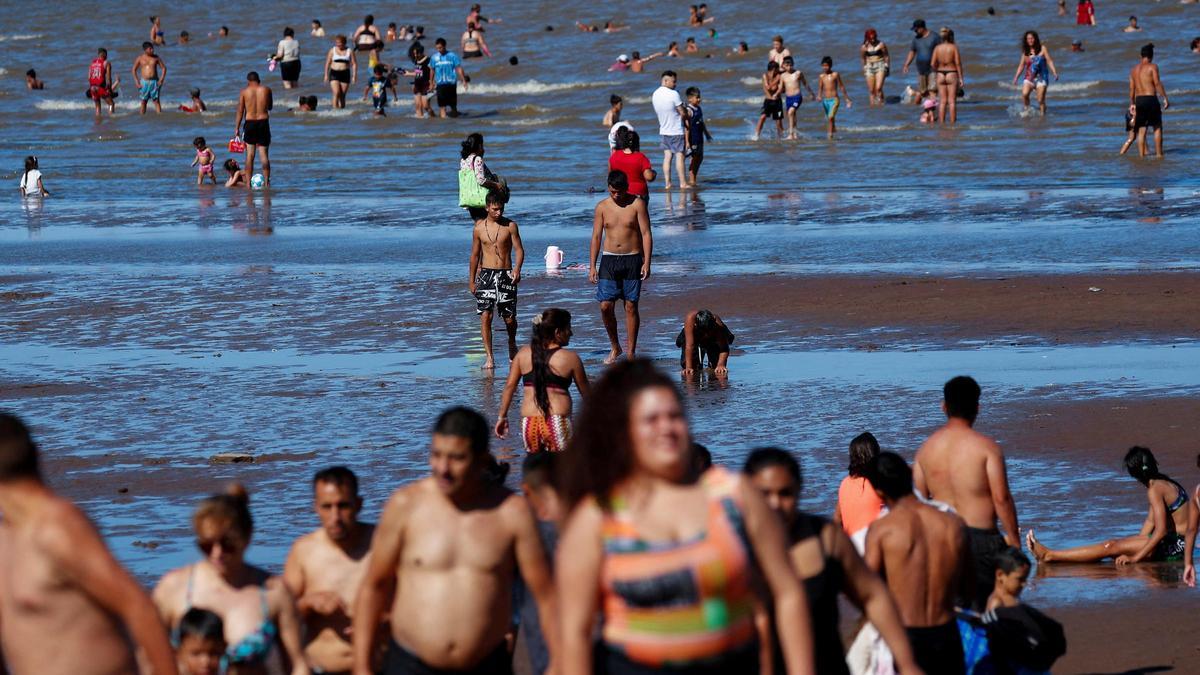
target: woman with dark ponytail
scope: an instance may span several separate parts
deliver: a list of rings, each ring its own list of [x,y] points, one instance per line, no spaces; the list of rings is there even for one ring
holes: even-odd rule
[[[1061,550],[1052,550],[1041,544],[1030,529],[1026,538],[1029,549],[1040,562],[1095,562],[1112,557],[1118,565],[1145,561],[1158,562],[1184,560],[1185,534],[1192,534],[1191,512],[1194,507],[1185,489],[1172,479],[1160,472],[1156,459],[1148,448],[1136,446],[1127,451],[1124,461],[1128,473],[1145,487],[1149,503],[1149,512],[1139,535],[1109,540],[1102,543]]]
[[[518,383],[523,379],[524,389],[521,405],[523,439],[527,452],[559,451],[565,448],[571,434],[572,399],[568,391],[572,381],[582,397],[588,396],[588,379],[581,360],[575,352],[566,348],[572,335],[569,311],[552,307],[534,318],[530,345],[521,349],[513,360],[503,393],[497,420],[494,430],[498,438],[505,438],[508,431],[507,417]]]

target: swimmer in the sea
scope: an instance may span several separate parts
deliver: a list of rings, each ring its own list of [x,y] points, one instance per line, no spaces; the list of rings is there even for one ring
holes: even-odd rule
[[[45,88],[44,82],[39,79],[34,69],[29,69],[26,73],[26,85],[28,90],[41,90]]]
[[[689,313],[685,318],[684,324],[676,340],[676,346],[681,349],[680,366],[682,375],[690,376],[703,367],[705,359],[718,377],[728,374],[728,362],[730,347],[735,337],[720,317],[708,309],[700,309]]]
[[[638,51],[633,51],[631,54],[631,60],[629,64],[629,71],[636,73],[640,73],[644,71],[645,64],[659,57],[663,56],[663,52],[656,52],[643,58]]]
[[[165,34],[161,26],[161,20],[159,16],[150,16],[149,19],[151,24],[150,37],[150,42],[155,45],[165,45]]]

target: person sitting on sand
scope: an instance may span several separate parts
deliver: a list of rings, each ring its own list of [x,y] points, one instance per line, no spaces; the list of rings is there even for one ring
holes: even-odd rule
[[[987,603],[986,608],[989,612],[1000,607],[1015,607],[1020,605],[1020,596],[1024,589],[1031,569],[1031,564],[1028,558],[1019,548],[1009,547],[996,555],[995,582]]]
[[[225,184],[226,187],[244,187],[248,185],[249,179],[246,173],[234,159],[227,159],[222,167],[230,174]]]
[[[508,430],[508,413],[519,382],[524,382],[521,410],[521,431],[526,452],[564,451],[571,436],[572,401],[569,390],[573,382],[583,398],[588,394],[588,379],[580,357],[567,347],[572,336],[570,312],[552,307],[534,318],[530,344],[520,349],[513,360],[503,393],[494,431],[498,438],[506,438]]]
[[[676,340],[676,346],[681,349],[680,366],[683,375],[689,376],[702,367],[704,359],[719,377],[728,373],[728,360],[730,349],[734,336],[720,317],[707,309],[700,309],[689,313],[685,318],[684,324]]]
[[[1190,523],[1194,507],[1185,489],[1172,479],[1160,472],[1156,459],[1148,448],[1134,445],[1125,455],[1124,462],[1128,473],[1145,487],[1150,508],[1141,530],[1137,535],[1108,540],[1101,543],[1060,550],[1049,549],[1037,539],[1032,528],[1026,535],[1028,548],[1040,563],[1059,562],[1096,562],[1113,557],[1118,566],[1145,561],[1158,562],[1184,560],[1185,554],[1185,533],[1195,535]]]

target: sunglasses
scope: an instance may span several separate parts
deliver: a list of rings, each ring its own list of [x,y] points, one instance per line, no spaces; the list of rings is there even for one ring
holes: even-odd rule
[[[210,539],[196,538],[196,546],[206,555],[210,554],[213,549],[218,543],[223,551],[237,550],[242,548],[242,542],[238,539],[234,537],[226,535],[215,539]]]

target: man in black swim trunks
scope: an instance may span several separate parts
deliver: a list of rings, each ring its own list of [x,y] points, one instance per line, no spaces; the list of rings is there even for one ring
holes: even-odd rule
[[[913,493],[913,473],[902,457],[885,451],[872,459],[867,468],[867,479],[890,511],[870,525],[865,544],[865,560],[868,566],[883,577],[895,601],[918,664],[926,674],[957,675],[965,672],[964,657],[955,611],[955,599],[960,593],[960,585],[970,585],[973,579],[968,563],[969,558],[965,526],[961,519],[920,502]]]
[[[247,176],[254,176],[254,163],[256,152],[261,159],[265,185],[270,186],[270,167],[268,150],[271,142],[271,135],[269,123],[269,112],[273,106],[273,96],[270,88],[261,84],[258,72],[252,71],[247,74],[247,86],[240,92],[235,123],[235,136],[240,136],[246,145],[245,172]],[[246,181],[247,189],[251,181]]]
[[[1131,69],[1129,79],[1129,91],[1130,103],[1135,106],[1136,112],[1133,125],[1137,135],[1139,156],[1146,157],[1148,150],[1145,136],[1147,127],[1154,127],[1156,155],[1161,158],[1163,154],[1162,110],[1169,108],[1169,102],[1163,85],[1160,78],[1158,65],[1152,63],[1154,55],[1154,44],[1147,44],[1141,48],[1141,61]],[[1162,99],[1161,106],[1159,100],[1160,95]]]
[[[683,328],[677,337],[676,344],[681,350],[680,366],[683,375],[690,376],[703,365],[703,359],[707,359],[709,367],[714,369],[714,373],[719,376],[726,375],[730,346],[735,337],[719,316],[706,309],[691,312],[686,316]]]

